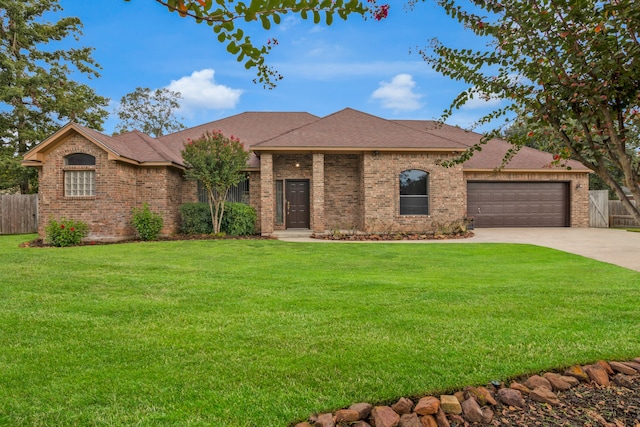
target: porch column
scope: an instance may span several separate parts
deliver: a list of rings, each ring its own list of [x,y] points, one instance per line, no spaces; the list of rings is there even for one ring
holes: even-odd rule
[[[260,156],[260,186],[261,216],[261,236],[269,236],[273,233],[274,227],[274,209],[275,205],[274,196],[273,167],[273,157],[271,153],[262,153]]]
[[[325,233],[324,214],[324,154],[320,153],[313,153],[312,186],[312,196],[311,217],[312,231],[315,233]]]

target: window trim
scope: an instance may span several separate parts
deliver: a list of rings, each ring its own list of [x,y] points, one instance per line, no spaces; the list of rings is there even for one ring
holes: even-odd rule
[[[400,216],[426,216],[430,215],[430,189],[429,185],[430,179],[430,173],[422,169],[412,168],[414,169],[408,169],[401,171],[398,175],[398,193],[399,197],[398,206]],[[402,174],[413,172],[415,171],[420,172],[426,177],[425,182],[425,194],[402,194]],[[410,200],[412,199],[422,199],[425,201],[424,212],[416,213],[403,213],[403,200]]]

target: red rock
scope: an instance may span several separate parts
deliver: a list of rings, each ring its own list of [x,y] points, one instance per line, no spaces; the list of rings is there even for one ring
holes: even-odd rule
[[[356,403],[351,405],[348,409],[356,410],[359,414],[359,419],[364,419],[368,418],[373,407],[371,404],[367,403]]]
[[[561,375],[554,373],[547,372],[543,376],[543,378],[547,379],[552,386],[552,391],[557,391],[555,390],[564,391],[569,389],[572,387],[571,384],[563,380]]]
[[[636,358],[634,358],[633,361],[640,364],[640,357]]]
[[[400,415],[402,415],[410,413],[412,409],[414,404],[412,400],[402,397],[393,405],[391,407],[394,411]]]
[[[573,387],[577,386],[580,382],[577,378],[569,376],[562,375],[560,378],[564,381],[571,385]]]
[[[417,414],[415,413],[411,413],[409,414],[405,414],[400,417],[399,427],[422,427],[419,419]]]
[[[370,424],[362,420],[361,420],[357,422],[356,423],[351,425],[350,427],[372,427]]]
[[[538,375],[533,375],[525,381],[525,386],[532,390],[538,387],[546,387],[550,392],[553,388],[550,382],[546,379]]]
[[[440,401],[436,398],[432,396],[428,396],[419,400],[414,410],[418,415],[432,415],[437,413],[440,406]]]
[[[301,422],[297,424],[293,427],[314,427],[308,422]]]
[[[547,403],[554,406],[560,403],[556,395],[551,390],[547,388],[542,386],[538,386],[529,394],[529,398],[534,401],[542,403]]]
[[[481,405],[485,405],[487,404],[492,405],[496,405],[497,403],[489,391],[489,390],[484,387],[468,387],[464,389],[469,393],[469,396],[473,396],[477,401]]]
[[[464,397],[464,393],[461,391],[457,391],[459,392],[455,392],[454,395],[459,402],[460,403],[467,399]]]
[[[603,367],[608,375],[613,375],[614,373],[609,363],[603,360],[599,360],[598,362],[595,362],[599,365]]]
[[[529,388],[517,382],[514,382],[510,385],[510,389],[512,389],[516,390],[520,392],[528,395],[531,391]]]
[[[635,362],[621,362],[625,365],[634,369],[639,373],[640,373],[640,363],[633,361]]]
[[[604,367],[598,364],[593,364],[595,365],[590,365],[585,367],[584,369],[587,374],[591,380],[602,386],[609,386],[610,382],[609,377]]]
[[[330,413],[324,413],[318,415],[316,420],[314,424],[314,427],[335,427],[335,423],[333,419],[333,415]]]
[[[461,414],[462,410],[460,403],[456,397],[452,395],[440,395],[440,406],[444,413],[449,414]]]
[[[474,398],[470,398],[461,403],[464,418],[468,421],[473,423],[474,422],[478,422],[482,421],[483,417],[482,410],[477,402]]]
[[[438,427],[437,422],[434,416],[432,415],[426,415],[422,417],[421,416],[420,420],[423,427]]]
[[[377,406],[372,409],[371,413],[376,427],[397,427],[400,421],[400,417],[391,407],[387,406]]]
[[[450,427],[450,424],[444,411],[440,408],[437,413],[436,416],[437,427]]]
[[[615,362],[610,362],[610,365],[613,370],[620,373],[627,375],[634,375],[638,372],[635,369],[629,366],[624,363],[617,362],[613,361]]]
[[[451,414],[448,416],[451,422],[458,426],[464,426],[466,422],[465,422],[464,418],[460,415],[455,414]]]
[[[566,376],[570,376],[576,378],[581,381],[584,382],[589,382],[589,378],[588,376],[584,371],[582,367],[578,365],[574,365],[567,369],[564,374]]]
[[[351,409],[340,409],[342,410],[338,410],[335,414],[335,422],[338,423],[342,421],[347,422],[354,422],[359,420],[360,418],[359,412],[355,410]]]
[[[498,398],[504,405],[517,407],[520,408],[524,408],[525,404],[524,400],[521,394],[518,390],[510,388],[500,389],[497,394]]]
[[[634,389],[634,385],[632,381],[630,376],[627,376],[623,374],[620,373],[615,375],[612,379],[613,382],[617,385],[621,387],[624,387],[632,390]]]

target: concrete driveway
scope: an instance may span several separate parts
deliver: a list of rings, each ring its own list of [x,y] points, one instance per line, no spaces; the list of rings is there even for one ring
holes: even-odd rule
[[[428,243],[437,244],[448,243],[452,244],[467,243],[517,243],[538,245],[580,255],[635,270],[640,272],[640,232],[630,232],[620,229],[578,228],[485,228],[474,230],[475,237],[466,239],[407,241],[388,241],[383,243]],[[345,242],[312,239],[308,238],[309,233],[299,233],[279,232],[278,238],[283,241],[330,242]]]
[[[474,230],[475,237],[464,240],[470,243],[474,242],[481,243],[491,242],[504,243],[522,243],[542,246],[580,255],[635,270],[640,272],[640,232],[630,232],[620,229],[580,228],[486,228]]]

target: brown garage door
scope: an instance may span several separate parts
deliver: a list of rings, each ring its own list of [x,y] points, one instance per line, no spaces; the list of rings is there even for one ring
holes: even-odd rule
[[[474,223],[475,227],[563,227],[569,225],[568,190],[568,183],[562,182],[468,182],[467,209],[468,215],[475,218]]]

